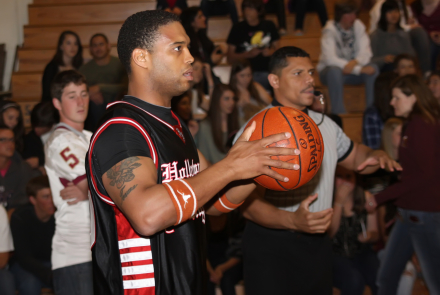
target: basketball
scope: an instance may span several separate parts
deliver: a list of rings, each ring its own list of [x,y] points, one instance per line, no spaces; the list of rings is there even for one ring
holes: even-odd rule
[[[300,150],[300,155],[278,156],[272,156],[272,159],[280,160],[294,164],[298,164],[300,166],[299,170],[292,170],[269,167],[280,174],[289,178],[288,182],[282,182],[266,175],[261,175],[255,178],[256,182],[269,189],[279,191],[286,191],[295,189],[305,184],[313,178],[319,169],[321,165],[324,153],[323,139],[318,127],[312,119],[305,113],[293,108],[287,107],[274,107],[264,110],[253,117],[246,127],[248,127],[256,120],[256,128],[249,141],[257,140],[274,134],[278,134],[284,132],[289,132],[292,136],[288,139],[283,140],[270,145],[267,147],[281,147],[296,148]]]

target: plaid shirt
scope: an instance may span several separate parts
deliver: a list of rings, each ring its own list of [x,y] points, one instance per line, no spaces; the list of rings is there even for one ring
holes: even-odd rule
[[[381,145],[381,136],[383,125],[384,124],[376,108],[374,106],[367,108],[364,113],[363,122],[363,132],[362,136],[363,140],[363,144],[373,149],[379,149]]]

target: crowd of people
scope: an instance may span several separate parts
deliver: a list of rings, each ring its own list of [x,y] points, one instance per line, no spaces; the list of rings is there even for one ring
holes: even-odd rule
[[[440,294],[440,203],[436,169],[440,160],[435,155],[440,145],[440,0],[416,0],[409,6],[402,0],[377,0],[370,12],[369,34],[358,16],[359,6],[355,0],[337,0],[334,7],[334,19],[329,21],[323,0],[291,1],[288,8],[296,13],[295,36],[303,35],[304,14],[311,9],[317,11],[322,27],[320,62],[314,65],[307,51],[294,46],[280,47],[280,39],[286,32],[286,14],[283,0],[242,0],[243,21],[240,22],[234,0],[202,0],[199,7],[188,7],[185,0],[159,0],[156,12],[140,12],[127,19],[118,36],[118,58],[111,55],[111,45],[106,35],[97,32],[89,40],[91,59],[84,64],[82,42],[74,31],[62,31],[53,58],[44,69],[41,100],[31,111],[31,129],[26,132],[20,107],[15,101],[0,101],[0,294],[40,295],[42,288],[51,289],[55,295],[121,294],[125,290],[154,288],[158,294],[216,294],[216,286],[225,295],[235,295],[235,285],[243,281],[246,294],[331,294],[334,287],[344,295],[362,295],[367,285],[373,295],[411,294],[416,277],[422,277],[431,294]],[[249,172],[242,158],[259,144],[242,147],[251,132],[245,127],[259,111],[276,106],[292,107],[304,112],[314,120],[322,133],[325,149],[322,166],[316,176],[305,185],[292,191],[273,191],[245,180],[272,170]],[[362,143],[354,142],[343,132],[344,86],[348,85],[365,85],[366,108],[363,115]],[[215,44],[207,35],[207,19],[212,16],[230,14],[233,25],[225,44]],[[212,69],[227,60],[231,67],[228,84],[223,83]],[[330,96],[325,98],[315,85],[316,73]],[[182,195],[185,203],[170,202],[167,194]],[[265,12],[276,13],[277,24],[265,19]],[[232,176],[215,172],[209,164],[221,171],[240,171]],[[192,214],[185,212],[186,204],[194,207]],[[176,186],[179,180],[192,190]],[[188,87],[180,85],[183,76]]]

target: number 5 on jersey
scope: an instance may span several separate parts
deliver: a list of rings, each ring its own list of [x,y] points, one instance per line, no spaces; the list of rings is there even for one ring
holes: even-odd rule
[[[68,147],[65,148],[65,149],[60,152],[61,157],[65,160],[72,169],[76,166],[79,162],[78,158],[72,153],[70,154],[67,153],[70,152],[70,148]],[[73,162],[70,162],[69,164],[69,160],[73,160]]]

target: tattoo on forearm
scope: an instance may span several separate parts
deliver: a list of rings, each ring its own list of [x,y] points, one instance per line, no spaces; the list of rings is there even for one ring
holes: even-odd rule
[[[127,183],[133,180],[134,178],[133,170],[141,166],[141,164],[137,162],[141,159],[137,157],[131,157],[121,161],[121,162],[117,164],[107,171],[107,178],[111,180],[110,185],[115,186],[120,190],[120,196],[123,202],[127,198],[130,193],[137,187],[137,184],[129,188],[124,192]]]

